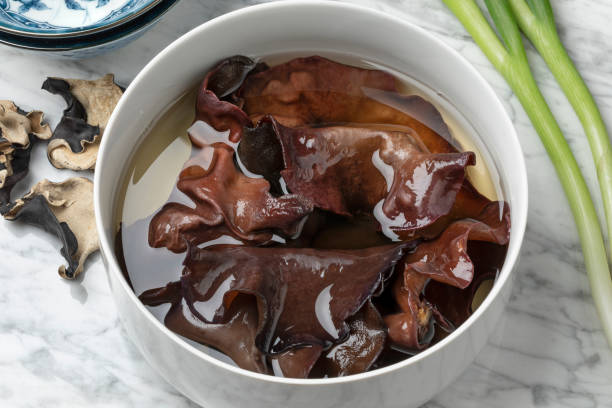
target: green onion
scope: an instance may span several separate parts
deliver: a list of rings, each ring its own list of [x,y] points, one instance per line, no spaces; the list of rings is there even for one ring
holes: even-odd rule
[[[602,232],[595,208],[588,189],[577,163],[560,128],[536,83],[529,67],[517,20],[508,0],[484,0],[502,40],[498,37],[483,15],[480,9],[473,0],[443,0],[449,9],[454,13],[498,71],[503,75],[523,106],[539,136],[556,170],[569,202],[576,224],[581,241],[584,258],[592,293],[608,343],[612,348],[612,284]],[[538,34],[533,38],[550,36],[550,27],[554,26],[550,5],[546,6],[542,0],[529,0],[540,19],[547,19],[548,34],[544,34],[544,24],[538,24],[522,15],[529,11],[521,7],[516,7],[516,12],[532,25],[526,29]],[[566,65],[568,60],[553,61],[563,48],[560,44],[555,49],[547,51],[550,55],[549,65]],[[576,81],[580,76],[576,73],[566,78],[568,68],[556,68],[564,75],[558,76],[560,82]],[[608,142],[607,149],[600,144],[591,145],[600,157],[611,155]],[[593,112],[597,110],[594,106],[586,105],[580,109],[585,120],[592,118]],[[600,130],[591,131],[590,139],[600,141],[601,135],[606,133],[602,123],[603,134]],[[597,160],[598,169],[603,168],[602,163],[609,163],[609,157]],[[611,187],[609,183],[601,188],[607,192]],[[576,100],[574,104],[580,106],[585,103]],[[520,1],[509,0],[518,6]],[[607,170],[600,173],[608,177]],[[575,86],[568,86],[568,90]],[[607,179],[600,178],[600,182]]]
[[[529,6],[525,0],[510,0],[511,7],[521,29],[535,46],[549,67],[574,109],[581,122],[590,145],[597,174],[607,223],[608,241],[611,249],[609,254],[612,254],[612,149],[607,131],[600,112],[587,86],[571,60],[559,38],[555,24],[553,12],[549,0],[528,0]]]

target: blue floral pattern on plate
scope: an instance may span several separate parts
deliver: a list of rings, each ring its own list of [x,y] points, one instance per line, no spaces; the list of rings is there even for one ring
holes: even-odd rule
[[[44,38],[26,37],[0,32],[0,46],[13,46],[29,52],[42,53],[47,56],[61,58],[72,58],[76,59],[92,57],[123,46],[139,37],[152,27],[170,9],[177,4],[179,0],[162,0],[151,9],[126,23],[112,29],[87,35],[67,38]]]
[[[79,35],[86,32],[102,31],[106,28],[128,21],[148,9],[161,0],[0,0],[0,31],[10,32],[23,35],[44,36],[66,36]]]

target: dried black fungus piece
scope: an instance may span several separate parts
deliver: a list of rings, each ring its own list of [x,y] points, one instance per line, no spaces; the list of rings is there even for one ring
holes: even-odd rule
[[[65,100],[67,106],[61,119],[54,132],[47,151],[50,162],[57,168],[67,168],[75,170],[94,169],[101,138],[105,127],[112,112],[123,92],[121,88],[114,83],[114,78],[112,74],[108,74],[96,80],[88,80],[53,78],[48,78],[41,87],[51,93],[59,95]]]
[[[83,119],[64,116],[56,127],[51,141],[63,141],[66,143],[73,153],[82,153],[87,143],[91,144],[100,133],[99,127],[90,125]],[[54,146],[59,143],[54,142]]]
[[[54,214],[45,198],[41,195],[35,195],[22,203],[14,213],[5,214],[5,218],[12,221],[18,221],[38,227],[49,233],[58,237],[62,243],[61,254],[68,262],[67,274],[72,274],[78,266],[78,262],[74,258],[78,248],[78,243],[76,237],[66,222],[60,222]],[[71,278],[74,276],[67,276]]]
[[[29,163],[32,144],[31,143],[25,148],[21,149],[10,146],[0,149],[0,214],[5,214],[11,208],[11,192],[14,186],[28,174],[29,168]]]
[[[72,178],[56,184],[45,179],[33,187],[30,192],[16,202],[4,215],[5,219],[13,221],[21,221],[41,228],[57,236],[63,243],[61,254],[68,261],[68,266],[61,265],[58,271],[61,276],[67,279],[74,279],[81,273],[86,258],[92,253],[98,250],[99,246],[93,210],[93,184],[88,178]]]
[[[11,208],[11,191],[15,185],[27,175],[29,167],[30,154],[33,142],[38,139],[48,139],[52,136],[49,126],[43,123],[43,113],[39,111],[25,112],[10,101],[0,100],[0,215],[5,213]]]
[[[62,117],[53,134],[52,140],[60,139],[65,141],[74,153],[81,153],[84,149],[86,143],[93,143],[95,137],[100,134],[100,127],[87,124],[87,113],[83,105],[79,101],[70,91],[70,84],[65,80],[58,78],[49,78],[43,83],[42,89],[54,94],[59,95],[65,100],[67,107],[64,111]]]
[[[0,100],[0,150],[11,145],[15,148],[25,148],[29,146],[30,140],[30,136],[34,136],[39,139],[45,140],[50,138],[52,134],[48,125],[43,123],[43,113],[39,111],[26,112],[17,107],[13,102],[5,100]]]

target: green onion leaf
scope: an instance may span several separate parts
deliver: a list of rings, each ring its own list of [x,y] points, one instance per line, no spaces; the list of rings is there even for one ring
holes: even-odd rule
[[[511,0],[484,0],[505,46],[501,43],[474,0],[443,0],[449,9],[454,13],[498,71],[503,75],[523,106],[551,159],[567,197],[577,226],[594,301],[610,346],[612,347],[612,282],[601,228],[591,196],[579,167],[559,126],[538,87],[530,69],[520,34],[519,24],[543,55],[551,67],[559,81],[583,82],[561,44],[556,33],[551,5],[545,0]],[[583,112],[584,120],[595,129],[589,139],[599,139],[605,132],[605,125],[602,133],[594,112],[598,111],[587,90],[574,98],[574,109],[578,105]],[[609,141],[606,148],[603,144],[591,144],[600,178],[607,184],[601,188],[612,196],[612,185],[608,178],[612,173],[603,172],[606,179],[602,179],[600,167],[612,162]],[[565,65],[554,69],[551,65]],[[552,51],[543,49],[553,46]],[[604,195],[604,204],[608,198]]]
[[[509,0],[521,29],[538,50],[549,67],[574,109],[581,122],[590,145],[597,174],[607,223],[608,240],[610,247],[610,255],[612,252],[612,149],[607,131],[600,112],[587,86],[566,51],[558,35],[551,6],[549,0],[529,0],[529,5],[523,0]]]

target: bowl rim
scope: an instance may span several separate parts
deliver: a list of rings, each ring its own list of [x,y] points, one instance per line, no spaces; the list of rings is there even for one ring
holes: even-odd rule
[[[134,12],[132,12],[119,19],[112,22],[112,23],[99,26],[89,26],[69,28],[63,28],[60,30],[56,30],[44,32],[37,32],[8,27],[0,23],[0,31],[9,34],[40,39],[66,39],[78,37],[106,31],[127,23],[152,9],[163,0],[151,0]],[[93,25],[104,21],[100,20]],[[86,27],[92,28],[80,29]],[[109,15],[104,18],[110,17],[110,13]]]
[[[103,254],[108,254],[106,268],[108,273],[116,274],[122,290],[126,291],[129,298],[144,316],[165,335],[196,358],[202,359],[211,364],[240,376],[272,384],[308,386],[330,385],[363,381],[394,372],[412,364],[416,364],[441,350],[471,327],[490,306],[509,280],[515,267],[524,238],[527,218],[528,200],[527,175],[524,157],[515,128],[507,112],[499,98],[487,80],[457,51],[452,48],[434,34],[402,18],[369,7],[331,0],[290,0],[258,4],[236,10],[212,19],[189,31],[171,43],[154,57],[136,76],[117,105],[106,127],[106,132],[111,135],[117,114],[127,101],[136,84],[161,60],[175,47],[191,38],[200,36],[211,27],[228,23],[254,12],[264,13],[271,9],[291,9],[291,12],[299,12],[299,8],[334,8],[347,13],[364,13],[387,22],[400,25],[412,35],[425,36],[455,58],[456,62],[464,65],[467,69],[482,86],[487,98],[502,114],[500,126],[507,128],[510,136],[508,142],[519,153],[514,162],[519,192],[513,205],[521,210],[512,226],[511,235],[517,236],[514,247],[509,247],[503,267],[490,293],[476,311],[451,334],[439,342],[416,355],[394,364],[363,373],[340,377],[316,379],[300,379],[280,377],[253,372],[227,363],[209,355],[194,347],[170,330],[151,313],[140,301],[122,274],[114,252],[110,244],[112,237],[107,236],[104,232],[100,233],[100,247]],[[94,204],[96,224],[99,231],[105,231],[100,210],[101,196],[100,189],[102,174],[98,166],[94,178]],[[109,139],[108,134],[101,142],[98,159],[98,163],[104,163]]]

